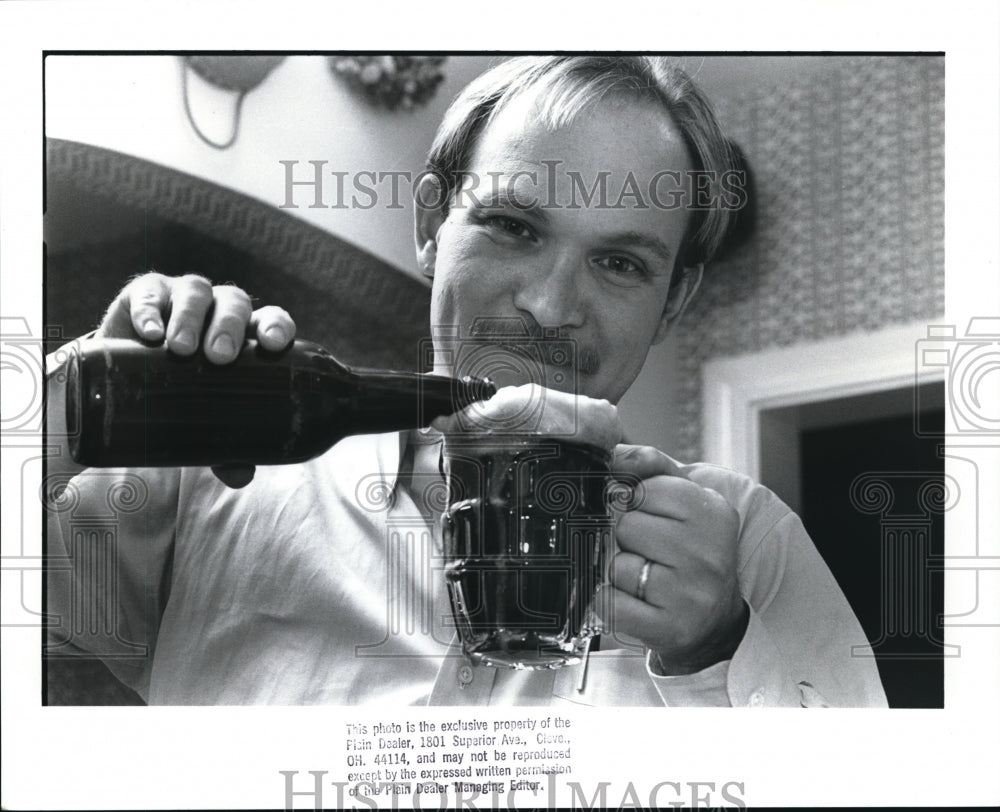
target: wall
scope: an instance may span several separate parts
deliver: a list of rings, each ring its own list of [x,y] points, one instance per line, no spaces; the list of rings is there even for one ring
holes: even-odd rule
[[[188,123],[184,110],[181,57],[173,56],[48,56],[46,62],[46,135],[106,147],[194,174],[278,206],[285,202],[285,168],[279,160],[299,160],[296,179],[312,179],[311,160],[326,160],[328,171],[421,171],[435,129],[453,96],[491,63],[489,56],[454,58],[444,64],[445,79],[429,104],[414,111],[389,112],[370,105],[353,94],[342,80],[331,73],[324,56],[288,56],[243,102],[238,138],[228,150],[219,151],[202,142]],[[295,191],[299,208],[286,210],[334,233],[413,275],[418,275],[412,238],[412,199],[404,187],[398,209],[379,204],[369,210],[310,208],[313,198],[308,188]],[[219,92],[189,71],[189,97],[197,120],[214,140],[224,141],[231,125],[233,92]],[[323,196],[329,206],[333,201],[332,176]]]
[[[786,75],[755,87],[744,84],[741,95],[716,94],[715,101],[721,121],[750,158],[758,188],[758,225],[754,240],[731,257],[709,269],[702,290],[677,334],[677,385],[671,394],[676,412],[675,453],[684,460],[701,458],[701,365],[709,358],[741,354],[940,316],[944,313],[944,59],[928,57],[850,57],[813,61],[808,76],[796,76],[794,57],[789,59]]]

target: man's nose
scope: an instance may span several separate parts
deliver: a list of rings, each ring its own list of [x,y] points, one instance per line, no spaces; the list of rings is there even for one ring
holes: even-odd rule
[[[514,293],[514,304],[517,309],[528,314],[542,327],[576,327],[582,324],[584,311],[582,293],[586,278],[583,258],[575,251],[564,251],[527,270],[518,280],[518,286]]]

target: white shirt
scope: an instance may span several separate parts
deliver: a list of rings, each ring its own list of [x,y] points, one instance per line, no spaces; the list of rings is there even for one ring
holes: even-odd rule
[[[81,650],[102,656],[111,670],[152,704],[580,704],[589,705],[886,706],[886,699],[861,626],[796,516],[768,490],[731,471],[702,464],[683,467],[683,475],[722,494],[740,514],[738,568],[742,594],[752,610],[747,631],[733,658],[690,676],[658,677],[650,671],[643,651],[606,633],[585,664],[537,673],[469,666],[454,647],[440,545],[433,530],[443,489],[434,465],[436,435],[412,433],[349,438],[307,464],[259,468],[251,485],[232,491],[206,469],[87,470],[73,479],[49,522],[49,555],[66,557],[48,573],[48,611],[60,619],[49,628],[49,643],[59,655]],[[62,402],[51,389],[49,404]]]

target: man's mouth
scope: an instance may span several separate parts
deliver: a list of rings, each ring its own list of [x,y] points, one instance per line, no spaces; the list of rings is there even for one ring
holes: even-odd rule
[[[503,341],[497,343],[491,342],[492,346],[500,352],[505,353],[550,367],[559,368],[571,367],[575,354],[575,348],[570,341],[558,340],[554,341],[522,342],[514,343]]]
[[[515,341],[499,338],[472,342],[464,351],[463,373],[488,378],[499,386],[511,386],[532,383],[548,388],[575,392],[577,378],[573,343],[565,340]]]
[[[474,320],[460,355],[463,356],[462,373],[481,377],[488,377],[499,386],[531,383],[568,392],[576,392],[581,376],[595,374],[598,364],[598,354],[591,348],[581,347],[576,339],[567,336],[563,330],[556,328],[543,328],[533,320],[516,317],[481,317]]]
[[[538,323],[520,316],[507,317],[489,316],[481,316],[473,319],[469,333],[471,339],[493,339],[500,340],[504,338],[525,339],[537,339],[548,333]],[[558,337],[558,331],[548,331],[552,337]]]

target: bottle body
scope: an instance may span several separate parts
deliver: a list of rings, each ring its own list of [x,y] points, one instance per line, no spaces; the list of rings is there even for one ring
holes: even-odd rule
[[[153,347],[125,339],[94,339],[80,342],[67,366],[67,423],[72,457],[80,464],[101,467],[147,467],[240,464],[266,465],[302,462],[320,454],[347,435],[416,428],[494,392],[491,383],[412,373],[352,369],[342,365],[319,345],[297,340],[282,352],[271,352],[248,340],[234,363],[214,366],[200,353],[180,358],[161,345]]]

